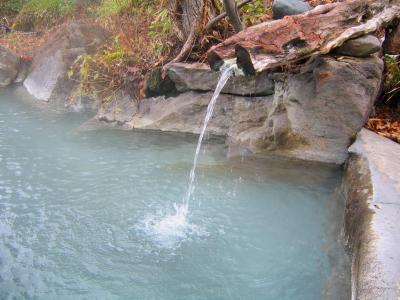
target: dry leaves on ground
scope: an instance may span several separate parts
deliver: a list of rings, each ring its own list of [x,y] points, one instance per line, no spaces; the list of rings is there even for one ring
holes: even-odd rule
[[[0,35],[0,44],[12,50],[23,59],[30,61],[33,57],[42,44],[44,40],[44,34],[37,33],[14,32],[6,34]]]
[[[377,106],[376,109],[376,114],[368,120],[366,127],[371,130],[382,136],[386,137],[400,143],[400,110],[398,109],[396,110],[388,106]]]

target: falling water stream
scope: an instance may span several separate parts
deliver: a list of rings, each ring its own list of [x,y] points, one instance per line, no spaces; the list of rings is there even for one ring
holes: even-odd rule
[[[198,140],[193,162],[189,177],[189,182],[188,186],[187,191],[183,200],[183,204],[188,210],[188,205],[195,188],[194,182],[195,178],[195,173],[198,161],[199,154],[204,136],[207,128],[208,123],[212,116],[214,108],[216,101],[220,94],[223,88],[233,73],[234,65],[231,65],[222,70],[221,75],[218,82],[215,90],[210,102],[209,103],[207,108],[207,112],[204,120],[202,129]]]
[[[174,206],[175,212],[160,218],[153,215],[147,216],[143,222],[139,224],[138,229],[143,231],[151,236],[156,241],[164,247],[174,247],[180,244],[181,241],[190,235],[204,236],[208,234],[205,230],[193,224],[189,223],[188,219],[189,209],[189,203],[195,189],[195,183],[196,169],[202,144],[207,128],[207,126],[212,116],[215,104],[222,90],[233,73],[236,66],[234,63],[230,65],[227,65],[222,68],[221,74],[212,97],[208,105],[206,114],[197,144],[193,161],[192,167],[190,171],[188,185],[186,192],[181,203],[175,203]]]

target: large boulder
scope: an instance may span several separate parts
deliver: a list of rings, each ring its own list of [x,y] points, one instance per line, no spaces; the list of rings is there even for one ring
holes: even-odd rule
[[[298,74],[292,74],[276,77],[275,92],[272,107],[263,126],[232,135],[232,142],[247,145],[253,153],[271,153],[308,160],[336,163],[340,164],[344,162],[347,156],[347,148],[356,134],[364,126],[379,92],[382,78],[383,66],[382,60],[376,57],[362,59],[354,58],[346,58],[339,60],[328,56],[313,59],[303,66]]]
[[[362,129],[356,140],[349,149],[350,157],[346,164],[343,188],[346,200],[345,221],[345,228],[346,238],[352,251],[353,258],[352,269],[352,284],[354,299],[373,300],[400,299],[400,252],[398,246],[400,242],[400,179],[400,145],[390,140],[365,129]]]
[[[377,52],[381,51],[381,43],[379,39],[373,35],[369,34],[370,35],[365,35],[357,38],[348,40],[342,45],[336,49],[336,53],[338,54],[356,57],[365,57]]]
[[[272,8],[273,16],[274,19],[280,19],[284,17],[284,16],[301,14],[312,9],[312,8],[308,3],[301,0],[274,0]]]
[[[94,52],[108,40],[109,33],[98,25],[74,22],[72,23],[63,25],[48,38],[47,42],[43,45],[34,59],[29,76],[24,80],[24,85],[31,95],[40,100],[47,101],[53,100],[64,105],[65,100],[70,96],[75,87],[75,83],[68,79],[67,72],[77,57],[80,55]]]
[[[1,45],[0,46],[0,87],[4,87],[10,85],[14,80],[17,77],[19,69],[20,63],[20,58],[10,50],[5,47]]]
[[[213,91],[217,84],[220,74],[210,69],[210,68],[207,64],[197,63],[188,64],[186,63],[173,63],[168,69],[168,76],[175,84],[178,91],[183,92],[192,90],[197,91]],[[241,76],[231,77],[223,89],[221,93],[248,96],[270,95],[274,93],[274,85],[273,80],[269,77],[267,72],[264,72],[255,76],[249,76],[245,77]]]

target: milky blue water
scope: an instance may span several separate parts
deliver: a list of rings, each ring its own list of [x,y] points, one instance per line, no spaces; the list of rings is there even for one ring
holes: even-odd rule
[[[207,140],[200,154],[195,190],[190,201],[188,218],[177,225],[167,217],[174,214],[174,203],[180,203],[186,190],[197,137],[188,135],[151,132],[132,132],[110,131],[80,132],[79,125],[88,117],[75,113],[61,114],[25,103],[11,92],[0,91],[0,299],[146,299],[164,300],[216,299],[275,299],[338,299],[348,292],[347,267],[342,268],[344,253],[339,242],[343,200],[336,194],[342,175],[338,168],[269,159],[225,159],[225,147],[220,140]]]

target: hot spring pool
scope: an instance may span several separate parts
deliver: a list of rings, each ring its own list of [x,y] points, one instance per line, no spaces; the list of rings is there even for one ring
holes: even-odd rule
[[[346,299],[350,290],[348,264],[340,241],[343,201],[338,192],[342,174],[339,168],[271,159],[226,159],[222,142],[218,140],[206,140],[200,156],[194,195],[190,202],[188,218],[180,224],[170,224],[168,216],[174,213],[174,203],[180,204],[186,189],[197,138],[189,135],[148,132],[131,132],[111,131],[81,132],[76,130],[86,117],[76,113],[60,114],[28,105],[12,93],[3,91],[0,100],[0,299],[158,299],[162,300],[287,299]]]

